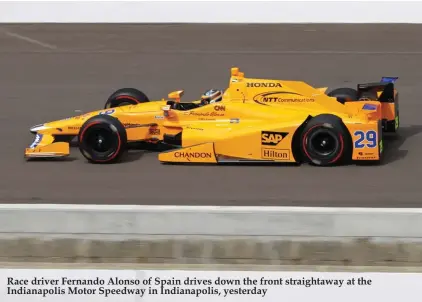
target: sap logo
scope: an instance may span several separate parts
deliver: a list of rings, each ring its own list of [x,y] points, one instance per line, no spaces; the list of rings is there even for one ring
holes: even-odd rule
[[[281,87],[283,86],[279,83],[268,82],[266,83],[247,83],[247,87],[260,88],[268,87],[270,88]]]
[[[279,144],[288,134],[289,133],[283,132],[274,132],[262,131],[261,134],[261,141],[262,145],[268,145],[275,146]]]

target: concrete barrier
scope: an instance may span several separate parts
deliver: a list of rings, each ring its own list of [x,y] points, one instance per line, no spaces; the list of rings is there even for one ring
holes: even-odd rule
[[[0,205],[0,261],[58,262],[99,263],[109,262],[130,263],[213,264],[327,265],[379,265],[420,266],[422,262],[422,209],[384,209],[253,207],[116,206],[62,205]]]
[[[420,13],[422,9],[422,1],[382,1],[376,0],[366,1],[241,1],[161,1],[113,1],[100,3],[92,1],[58,1],[54,2],[30,1],[6,1],[0,2],[0,23],[157,23],[422,23],[422,17]]]

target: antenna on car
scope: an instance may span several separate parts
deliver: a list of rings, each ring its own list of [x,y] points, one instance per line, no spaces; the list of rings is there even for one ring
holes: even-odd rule
[[[242,91],[241,93],[243,97],[243,103],[245,103],[246,99],[246,97],[244,93]]]

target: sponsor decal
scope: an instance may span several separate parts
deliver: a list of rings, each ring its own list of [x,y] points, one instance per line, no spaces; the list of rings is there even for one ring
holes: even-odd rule
[[[377,106],[372,104],[364,104],[363,108],[361,109],[366,110],[376,110]]]
[[[371,148],[376,148],[377,146],[378,136],[376,131],[374,130],[362,131],[363,130],[358,130],[354,132],[354,148],[356,149]]]
[[[171,106],[169,105],[164,106],[162,107],[163,113],[164,116],[167,117],[170,115],[169,112],[171,110]]]
[[[376,153],[370,152],[359,152],[357,158],[358,159],[372,160],[376,160],[377,158],[375,154]]]
[[[212,113],[208,112],[203,113],[201,112],[195,112],[191,111],[190,113],[189,111],[189,115],[197,116],[202,117],[220,117],[224,116],[224,113],[214,112],[210,112]]]
[[[123,123],[124,127],[127,128],[132,128],[143,127],[146,126],[142,124],[130,123]]]
[[[109,110],[102,111],[98,114],[100,115],[112,115],[115,111],[115,109],[107,109]]]
[[[35,139],[33,142],[30,146],[30,148],[34,148],[38,146],[38,145],[42,140],[43,134],[36,134]]]
[[[87,113],[77,116],[75,116],[74,119],[82,119],[87,118],[90,114],[91,113]]]
[[[315,102],[315,99],[311,98],[303,97],[299,94],[291,92],[265,92],[254,96],[253,100],[257,103],[268,105],[266,104],[283,103],[288,103],[293,102],[297,103],[310,102]],[[285,95],[297,95],[301,97],[295,98],[289,97],[285,97]]]
[[[230,123],[239,123],[240,121],[240,119],[238,118],[232,118],[234,119],[230,119]]]
[[[203,159],[212,158],[212,154],[209,152],[175,152],[175,155],[173,155],[177,158],[183,158],[189,161],[193,158],[194,159]]]
[[[78,130],[82,127],[75,126],[71,126],[67,128],[70,130]]]
[[[288,134],[287,132],[276,132],[262,131],[261,134],[261,143],[262,145],[275,146],[279,144]]]
[[[261,88],[270,88],[281,87],[283,86],[279,83],[275,82],[248,82],[246,87]]]
[[[391,83],[395,83],[398,79],[398,77],[382,77],[381,82]]]
[[[149,130],[149,134],[154,135],[160,135],[160,129],[154,128],[150,129]]]
[[[287,160],[290,160],[290,154],[289,150],[273,149],[263,148],[261,151],[261,157],[264,159]]]
[[[374,156],[358,156],[357,159],[360,160],[376,160],[378,159]]]
[[[225,111],[225,106],[223,105],[215,105],[214,108],[215,111]]]
[[[156,116],[153,118],[158,119],[164,119],[164,116]]]
[[[375,153],[371,152],[358,152],[358,155],[363,156],[363,155],[370,156],[375,155]]]
[[[188,126],[187,129],[196,130],[202,131],[205,129],[199,128],[197,128]]]

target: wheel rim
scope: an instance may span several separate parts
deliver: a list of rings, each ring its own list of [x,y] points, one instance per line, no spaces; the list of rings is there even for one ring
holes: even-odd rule
[[[333,154],[337,151],[339,143],[337,138],[332,132],[321,129],[316,131],[310,136],[309,141],[309,146],[313,153],[319,156],[324,157],[329,156]]]
[[[109,153],[114,152],[115,144],[115,140],[112,131],[108,129],[100,128],[95,129],[89,129],[92,131],[87,131],[85,139],[87,145],[92,151],[94,153],[101,156]]]

